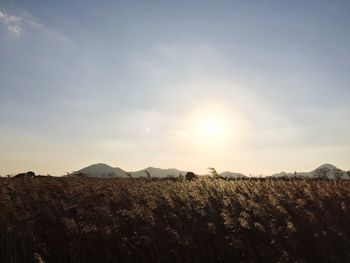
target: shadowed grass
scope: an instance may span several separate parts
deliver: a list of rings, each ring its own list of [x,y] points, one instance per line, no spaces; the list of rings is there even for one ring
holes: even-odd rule
[[[34,177],[35,178],[0,178],[0,258],[5,262],[91,262],[275,262],[350,262],[350,181],[298,179],[249,179],[227,180],[203,178],[189,182],[175,179],[119,178],[115,179]]]

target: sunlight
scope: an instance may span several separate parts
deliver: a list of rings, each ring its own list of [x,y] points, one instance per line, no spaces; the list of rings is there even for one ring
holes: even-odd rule
[[[209,135],[213,135],[219,132],[220,127],[218,123],[214,120],[206,120],[203,124],[203,130],[205,134]]]
[[[234,118],[235,119],[229,109],[219,104],[206,104],[199,107],[193,110],[193,112],[189,115],[188,124],[188,129],[191,136],[191,141],[195,147],[206,148],[221,148],[226,147],[232,143],[237,137],[237,132],[234,127],[238,124],[233,122]],[[235,120],[238,122],[238,119]]]

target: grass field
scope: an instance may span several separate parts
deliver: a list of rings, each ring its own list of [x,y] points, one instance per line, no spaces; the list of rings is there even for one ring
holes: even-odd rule
[[[121,178],[108,179],[94,178],[36,177],[32,178],[0,178],[0,254],[1,262],[350,262],[350,181],[340,180],[282,179],[250,179],[226,180],[209,178],[190,181],[173,179]]]

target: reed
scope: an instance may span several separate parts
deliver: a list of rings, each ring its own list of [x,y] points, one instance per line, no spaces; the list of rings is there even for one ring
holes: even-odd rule
[[[36,177],[32,178],[0,178],[0,262],[261,262],[350,262],[350,182],[345,180],[279,179],[258,179],[254,178],[230,180],[223,180],[219,178],[201,178],[191,181],[173,178],[137,178]]]

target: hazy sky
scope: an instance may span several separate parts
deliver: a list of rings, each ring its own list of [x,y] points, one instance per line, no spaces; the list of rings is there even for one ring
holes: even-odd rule
[[[308,171],[327,161],[347,171],[350,167],[350,1],[344,1],[90,1],[0,0],[0,175],[30,170],[40,173],[60,175],[96,162],[102,162],[128,170],[136,170],[151,166],[166,168],[174,167],[202,173],[209,167],[215,167],[219,172],[226,170],[255,174],[266,174],[283,171]]]

